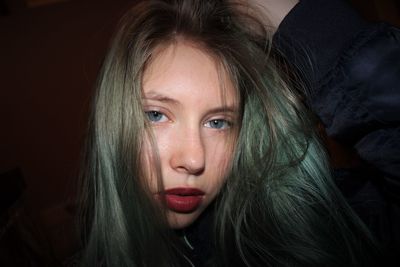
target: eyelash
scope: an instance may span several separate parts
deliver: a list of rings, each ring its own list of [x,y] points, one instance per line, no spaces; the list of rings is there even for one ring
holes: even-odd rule
[[[232,123],[227,120],[223,119],[213,119],[208,121],[203,125],[205,126],[214,129],[218,130],[222,130],[227,129],[231,127]],[[223,126],[219,127],[213,127],[212,124],[215,123],[219,123],[222,122],[223,124]],[[207,126],[208,125],[210,126]]]
[[[203,124],[205,127],[218,130],[222,130],[230,128],[232,126],[232,122],[229,121],[225,119],[212,119]],[[151,123],[159,123],[168,121],[169,119],[166,115],[159,111],[154,110],[150,110],[145,112],[146,115],[148,119]],[[222,121],[223,125],[221,126],[216,126],[217,123],[221,123]],[[161,118],[154,118],[154,116],[161,116]],[[165,120],[161,119],[165,118]]]
[[[164,117],[168,120],[168,117],[164,114],[161,112],[154,110],[149,110],[151,111],[146,111],[145,113],[149,121],[152,123],[165,122],[163,121],[159,121],[162,119],[156,120],[152,120],[151,116],[160,115]]]

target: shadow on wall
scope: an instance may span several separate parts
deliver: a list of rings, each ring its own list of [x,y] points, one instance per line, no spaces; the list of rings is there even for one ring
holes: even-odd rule
[[[359,10],[362,15],[369,20],[374,21],[384,21],[393,25],[400,27],[400,0],[349,0],[355,8]]]
[[[38,214],[33,213],[26,207],[25,188],[24,180],[20,169],[13,169],[13,170],[0,174],[0,203],[1,207],[0,214],[0,265],[17,267],[21,266],[64,266],[65,259],[74,254],[78,246],[78,239],[74,221],[75,210],[73,205],[64,205],[55,207],[50,210],[46,210]]]
[[[59,266],[64,259],[74,253],[78,246],[74,222],[75,210],[74,197],[76,180],[79,164],[80,152],[86,129],[89,101],[97,73],[107,46],[110,34],[119,16],[134,0],[71,0],[49,5],[43,5],[28,9],[25,0],[0,0],[0,70],[2,81],[0,87],[0,172],[1,176],[0,187],[1,192],[0,205],[0,266]]]

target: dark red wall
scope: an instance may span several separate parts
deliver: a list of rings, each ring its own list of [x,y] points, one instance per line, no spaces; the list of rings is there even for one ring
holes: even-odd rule
[[[89,98],[101,60],[108,42],[109,34],[122,10],[130,1],[125,0],[109,1],[86,1],[72,0],[62,3],[34,8],[25,8],[24,2],[9,1],[9,14],[0,18],[0,169],[0,173],[15,167],[21,167],[26,183],[27,203],[33,210],[41,210],[65,200],[73,191],[77,170],[80,149],[85,131]]]
[[[400,0],[349,0],[360,12],[364,16],[370,20],[375,21],[384,21],[396,26],[400,28]]]

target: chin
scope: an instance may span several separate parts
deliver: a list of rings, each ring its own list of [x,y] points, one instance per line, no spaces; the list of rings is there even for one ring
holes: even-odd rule
[[[171,211],[168,211],[167,217],[169,226],[173,229],[182,229],[187,227],[194,223],[201,213],[202,212],[186,213],[179,213]]]

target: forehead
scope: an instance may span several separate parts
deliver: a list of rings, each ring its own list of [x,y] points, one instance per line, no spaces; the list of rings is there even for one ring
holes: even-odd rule
[[[191,98],[197,97],[199,101],[206,100],[210,100],[209,95],[230,103],[225,104],[232,105],[237,102],[236,91],[232,81],[218,58],[212,55],[204,49],[189,42],[180,41],[166,46],[158,47],[155,51],[151,60],[148,64],[144,72],[142,83],[143,87],[142,89],[145,96],[151,94],[169,94],[179,96],[180,95],[185,96],[183,93],[189,94]]]

